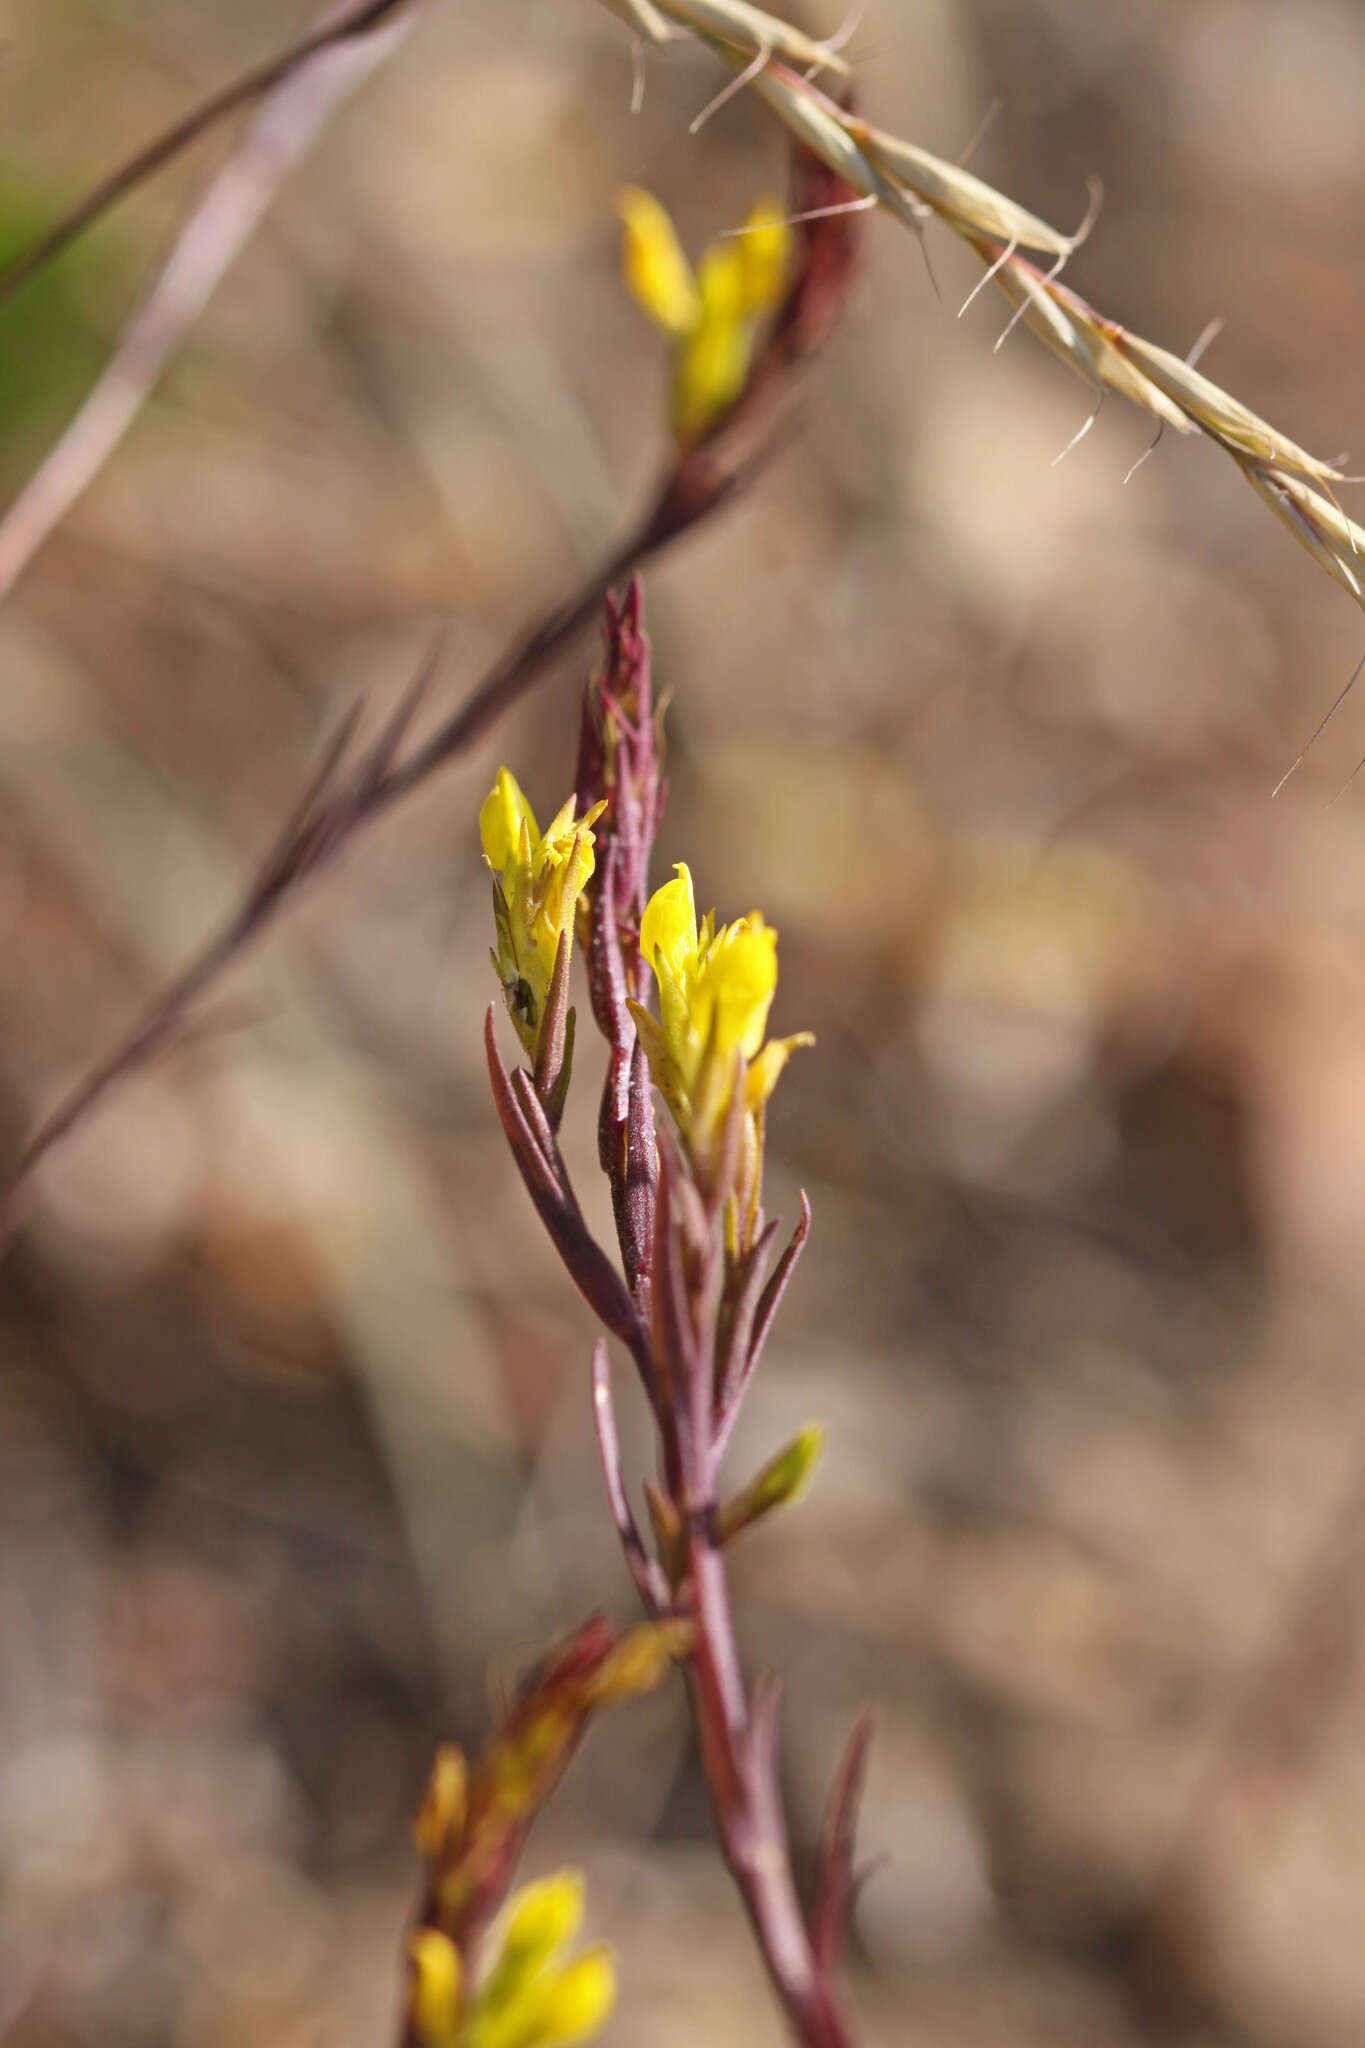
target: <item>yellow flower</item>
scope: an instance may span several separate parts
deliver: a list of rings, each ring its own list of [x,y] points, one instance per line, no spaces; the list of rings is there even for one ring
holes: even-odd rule
[[[594,871],[594,839],[591,827],[606,805],[598,802],[583,818],[574,820],[572,797],[541,835],[528,802],[512,774],[504,766],[480,813],[480,832],[485,857],[494,874],[494,904],[497,944],[491,955],[512,1018],[525,1049],[534,1057],[561,938],[571,945],[575,908],[581,889]]]
[[[453,1940],[433,1926],[419,1928],[411,1938],[410,2019],[421,2048],[565,2048],[588,2039],[605,2023],[615,2002],[615,1968],[607,1951],[599,1945],[571,1958],[567,1955],[582,1922],[584,1883],[578,1871],[567,1870],[519,1889],[510,1900],[499,1931],[495,1930],[493,1962],[471,1997],[466,1997],[464,1965]]]
[[[582,1921],[584,1883],[579,1872],[567,1870],[519,1889],[510,1903],[497,1956],[473,2003],[459,2041],[459,2048],[554,2048],[588,2039],[607,2020],[615,2001],[615,1970],[607,1951],[598,1946],[569,1961],[565,1957]]]
[[[781,298],[790,261],[791,235],[776,205],[765,201],[753,208],[742,234],[709,245],[694,276],[668,214],[654,197],[638,187],[626,187],[617,196],[617,208],[624,224],[623,273],[629,289],[647,315],[677,341],[671,410],[674,433],[684,447],[700,440],[738,398],[748,379],[758,322]]]
[[[632,1002],[631,1008],[656,1081],[695,1157],[706,1155],[731,1102],[737,1068],[742,1068],[745,1108],[751,1119],[761,1112],[793,1048],[812,1043],[809,1032],[763,1043],[777,978],[776,933],[756,911],[717,931],[712,911],[698,927],[692,878],[686,864],[677,864],[674,880],[663,885],[649,900],[641,926],[641,950],[653,968],[659,991],[659,1019]]]

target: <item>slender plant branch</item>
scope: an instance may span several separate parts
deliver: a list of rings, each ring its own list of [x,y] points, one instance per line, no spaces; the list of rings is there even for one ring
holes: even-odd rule
[[[723,1852],[745,1903],[770,1975],[797,2039],[810,2048],[851,2048],[852,2037],[840,2012],[802,1910],[791,1867],[786,1825],[778,1791],[777,1728],[780,1688],[771,1676],[760,1682],[749,1699],[742,1676],[723,1553],[715,1535],[717,1505],[712,1481],[709,1500],[694,1504],[688,1558],[694,1599],[689,1612],[697,1635],[689,1666],[704,1763]]]
[[[322,52],[375,29],[409,5],[411,0],[347,0],[347,4],[328,9],[320,24],[280,55],[260,63],[207,98],[103,179],[0,271],[0,304],[10,297],[122,199],[228,116],[273,92],[307,61]]]
[[[548,663],[596,615],[608,590],[676,536],[714,510],[747,482],[762,458],[760,453],[731,470],[686,457],[671,469],[642,517],[607,559],[591,571],[568,599],[548,612],[509,646],[459,707],[405,756],[398,751],[411,717],[434,671],[439,645],[431,651],[400,706],[400,714],[345,773],[341,759],[354,724],[349,721],[284,833],[261,865],[240,906],[188,965],[154,1000],[132,1028],[46,1117],[16,1163],[0,1204],[0,1250],[21,1220],[27,1186],[41,1160],[96,1109],[115,1085],[142,1068],[172,1038],[198,999],[273,923],[309,882],[383,812],[472,745],[525,693],[544,677]]]
[[[118,445],[146,401],[168,361],[255,230],[285,177],[312,145],[331,113],[383,63],[414,26],[431,0],[388,0],[345,28],[320,29],[289,56],[253,76],[269,97],[184,227],[167,262],[121,336],[114,353],[66,431],[0,519],[0,603]],[[30,270],[54,250],[41,247],[20,262]]]

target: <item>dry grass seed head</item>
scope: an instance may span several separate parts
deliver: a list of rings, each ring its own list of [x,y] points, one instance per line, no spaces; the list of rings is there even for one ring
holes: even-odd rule
[[[1336,504],[1299,477],[1272,469],[1244,458],[1240,462],[1245,477],[1270,508],[1312,557],[1364,607],[1365,590],[1362,586],[1362,565],[1365,561],[1365,530],[1352,521]]]
[[[781,57],[794,64],[847,76],[848,66],[830,44],[815,41],[792,26],[742,0],[657,0],[658,10],[680,25],[752,58]]]
[[[1067,237],[972,174],[856,119],[848,119],[845,129],[872,161],[955,228],[974,230],[1013,245],[1065,257],[1072,252],[1080,236]]]
[[[1223,443],[1232,452],[1299,476],[1324,481],[1344,481],[1340,471],[1312,456],[1180,358],[1110,322],[1101,323],[1116,347],[1208,434]]]

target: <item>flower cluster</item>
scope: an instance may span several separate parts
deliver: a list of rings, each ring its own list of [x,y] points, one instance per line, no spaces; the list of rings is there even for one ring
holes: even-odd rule
[[[527,1682],[503,1725],[473,1766],[455,1744],[444,1744],[437,1754],[413,1834],[427,1871],[426,1895],[410,1940],[406,2048],[551,2048],[588,2039],[606,2019],[615,1998],[615,1966],[601,1946],[570,1953],[583,1917],[583,1880],[569,1870],[516,1890],[489,1938],[485,1930],[505,1898],[533,1821],[552,1795],[593,1718],[604,1709],[652,1690],[691,1641],[688,1624],[669,1621],[619,1633],[599,1616],[584,1623],[545,1658]]]
[[[566,1870],[521,1888],[512,1896],[496,1942],[494,1960],[470,1998],[464,1995],[462,1958],[453,1940],[437,1927],[418,1928],[410,1942],[414,1979],[411,2007],[414,2028],[423,2048],[551,2048],[588,2039],[607,2020],[615,2000],[615,1971],[607,1950],[598,1945],[573,1958],[568,1952],[582,1922],[584,1885],[579,1872]]]
[[[641,950],[657,978],[660,1014],[657,1019],[636,1002],[630,1006],[655,1082],[668,1104],[694,1165],[705,1177],[712,1164],[737,1091],[742,1095],[747,1154],[757,1154],[760,1140],[758,1121],[792,1050],[814,1042],[808,1032],[763,1042],[777,980],[776,933],[757,910],[717,930],[713,911],[698,925],[692,875],[680,862],[673,878],[650,897],[641,927]]]
[[[672,426],[678,442],[687,447],[702,439],[738,399],[748,380],[758,323],[781,299],[789,266],[792,238],[777,206],[767,200],[756,205],[739,235],[711,243],[693,272],[667,212],[653,196],[639,187],[625,187],[616,197],[624,228],[623,271],[628,288],[647,315],[677,342],[672,395]]]
[[[659,1015],[635,999],[626,999],[654,1081],[670,1109],[692,1169],[709,1196],[735,1195],[740,1241],[747,1241],[761,1180],[763,1110],[793,1049],[813,1042],[808,1032],[764,1041],[777,979],[777,935],[758,910],[717,929],[713,911],[698,923],[691,872],[680,862],[673,879],[655,891],[645,908],[639,931],[640,953],[657,981]],[[571,797],[542,836],[517,781],[504,766],[480,814],[484,856],[495,871],[494,898],[497,945],[491,959],[526,1051],[536,1056],[560,949],[571,946],[575,906],[594,869],[593,825],[607,806],[600,800],[577,820]],[[728,1129],[738,1132],[738,1156],[726,1159]]]
[[[516,780],[504,766],[480,813],[480,833],[485,857],[494,874],[494,907],[497,944],[491,955],[512,1018],[525,1049],[536,1055],[560,947],[571,948],[575,910],[580,891],[595,869],[592,826],[605,806],[600,802],[577,820],[571,797],[543,834]]]

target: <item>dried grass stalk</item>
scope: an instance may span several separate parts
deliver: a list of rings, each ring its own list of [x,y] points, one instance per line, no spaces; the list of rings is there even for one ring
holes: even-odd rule
[[[1343,512],[1331,487],[1344,479],[1334,466],[1314,456],[1182,359],[1107,319],[1059,281],[1061,268],[1088,231],[1089,222],[1067,236],[977,177],[856,117],[813,82],[816,71],[847,72],[837,52],[740,0],[656,0],[661,13],[718,51],[792,134],[870,204],[882,206],[919,235],[927,218],[938,218],[970,246],[986,267],[985,277],[1012,305],[1015,322],[1026,325],[1091,387],[1098,403],[1111,390],[1182,434],[1201,434],[1221,447],[1301,546],[1365,608],[1365,531]],[[1020,251],[1054,259],[1045,272]],[[616,11],[636,0],[605,0]]]

